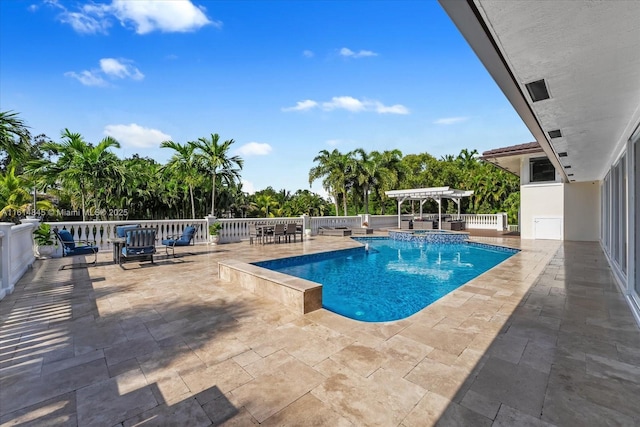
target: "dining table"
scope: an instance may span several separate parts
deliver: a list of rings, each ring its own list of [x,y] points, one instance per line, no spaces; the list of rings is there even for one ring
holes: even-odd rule
[[[256,224],[256,229],[258,233],[258,237],[260,238],[260,242],[264,245],[268,240],[269,235],[273,235],[274,227],[273,225],[267,224]]]

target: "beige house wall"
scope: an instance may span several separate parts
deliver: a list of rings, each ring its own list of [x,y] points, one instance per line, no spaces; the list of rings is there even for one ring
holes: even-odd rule
[[[565,185],[564,209],[565,213],[564,230],[564,239],[578,241],[598,241],[600,234],[601,213],[600,208],[600,182],[596,181],[590,182],[582,182]]]
[[[565,184],[559,183],[550,183],[546,184],[531,184],[521,186],[521,215],[520,222],[522,239],[535,239],[535,225],[534,221],[538,218],[548,219],[555,218],[559,218],[562,222],[565,215],[564,208],[564,190]]]

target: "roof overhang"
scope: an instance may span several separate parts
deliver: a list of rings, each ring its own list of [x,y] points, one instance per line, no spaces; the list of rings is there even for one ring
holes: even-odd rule
[[[599,180],[603,178],[640,122],[640,2],[511,1],[487,0],[438,0],[458,28],[522,119],[544,152],[568,182],[564,167],[571,165],[575,180],[580,181]],[[545,81],[550,98],[534,102],[525,85],[541,79]],[[551,138],[549,131],[560,130],[562,137]],[[559,152],[567,152],[567,157],[558,157]]]
[[[520,167],[523,157],[531,157],[531,155],[539,154],[542,156],[546,156],[541,146],[536,142],[522,144],[485,151],[480,158],[480,160],[490,163],[502,169],[515,175],[520,176]]]
[[[472,195],[474,191],[459,190],[448,187],[432,187],[430,188],[410,189],[385,191],[386,195],[391,198],[395,198],[402,201],[413,200],[419,200],[432,199],[436,200],[445,199],[459,199],[463,197],[468,197]]]

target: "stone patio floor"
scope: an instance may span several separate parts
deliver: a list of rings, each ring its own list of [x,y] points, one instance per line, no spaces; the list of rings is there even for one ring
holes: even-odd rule
[[[640,425],[640,332],[614,280],[599,244],[478,237],[474,240],[518,246],[523,251],[406,320],[383,323],[362,323],[321,309],[303,316],[218,279],[217,261],[230,258],[252,261],[355,246],[350,238],[316,237],[304,242],[263,246],[244,243],[180,248],[178,258],[167,258],[161,249],[154,265],[135,261],[120,267],[111,263],[111,253],[100,253],[98,265],[86,268],[73,259],[38,260],[18,284],[14,293],[0,302],[0,425],[95,426],[173,425],[178,426],[232,425],[297,426],[509,426]]]

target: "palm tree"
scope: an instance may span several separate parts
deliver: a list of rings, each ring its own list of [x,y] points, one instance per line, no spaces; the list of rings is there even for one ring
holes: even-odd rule
[[[347,216],[347,189],[349,181],[350,162],[349,158],[349,154],[342,154],[336,148],[333,151],[321,150],[317,156],[312,160],[319,163],[309,171],[309,182],[310,186],[316,179],[324,178],[322,182],[323,188],[333,197],[337,216],[339,215],[339,197],[342,195],[344,215]]]
[[[353,178],[355,182],[355,187],[362,192],[365,214],[369,214],[369,193],[372,191],[377,194],[380,189],[386,185],[390,187],[394,185],[397,180],[397,172],[390,168],[396,164],[396,160],[401,156],[401,152],[398,150],[382,153],[374,151],[369,154],[362,148],[354,150],[353,169]],[[359,158],[354,157],[359,155]]]
[[[381,165],[381,170],[385,171],[384,176],[381,175],[377,177],[377,184],[373,189],[380,203],[380,214],[385,215],[385,205],[387,198],[385,191],[397,189],[398,184],[405,179],[406,171],[402,159],[402,152],[397,149],[392,150],[386,150],[382,153],[372,152],[373,159]]]
[[[34,207],[32,197],[29,191],[30,186],[23,176],[15,175],[15,166],[11,165],[6,172],[0,176],[0,218],[6,217],[12,219],[18,216],[17,212],[26,212],[32,209],[52,211],[55,206],[48,200],[43,200],[37,201]]]
[[[228,153],[231,145],[236,142],[232,139],[219,143],[219,134],[211,134],[211,139],[200,138],[193,143],[196,150],[195,158],[197,163],[203,171],[211,175],[212,192],[211,195],[211,215],[215,217],[215,193],[218,176],[229,185],[235,180],[239,180],[244,161],[238,155],[229,157]]]
[[[29,133],[23,120],[18,117],[18,113],[10,111],[0,111],[0,152],[6,152],[10,160],[19,161],[25,160],[28,157],[30,144],[29,141]]]
[[[273,196],[264,192],[263,194],[256,195],[255,202],[256,208],[263,214],[265,218],[274,216],[273,212],[278,206],[277,202]]]
[[[184,145],[170,140],[161,143],[161,148],[172,148],[175,152],[164,167],[169,170],[188,185],[191,205],[192,218],[196,218],[195,211],[195,205],[193,188],[198,179],[197,168],[194,155],[196,147],[193,142],[189,142]]]
[[[124,174],[118,159],[109,149],[113,147],[119,148],[120,144],[114,139],[106,136],[96,147],[84,141],[81,135],[65,129],[62,133],[62,143],[47,143],[43,145],[43,149],[49,150],[59,157],[55,163],[49,160],[36,160],[29,163],[29,172],[36,176],[40,176],[52,183],[59,182],[68,189],[80,192],[83,221],[86,221],[86,204],[88,196],[93,196],[96,210],[100,208],[100,194],[105,195],[107,191],[113,184],[124,180]]]

